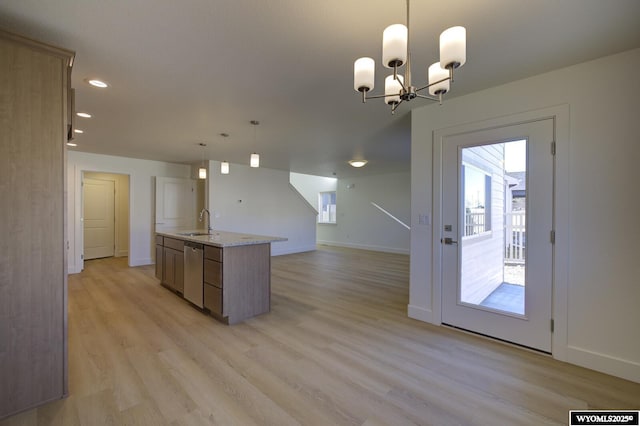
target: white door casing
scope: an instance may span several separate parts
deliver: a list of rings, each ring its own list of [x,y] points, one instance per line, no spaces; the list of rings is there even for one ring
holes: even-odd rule
[[[441,144],[440,149],[442,157],[440,229],[435,230],[436,236],[451,238],[455,241],[462,242],[461,175],[461,148],[524,139],[528,141],[527,164],[527,259],[524,315],[513,315],[488,310],[462,302],[460,295],[461,269],[460,258],[462,245],[441,245],[442,322],[448,324],[551,353],[552,283],[553,246],[550,239],[550,234],[553,228],[553,158],[550,145],[554,139],[554,120],[550,118],[477,130],[437,135],[436,142]],[[450,233],[444,230],[444,223],[453,227]]]
[[[110,180],[101,180],[85,178],[83,182],[84,217],[83,216],[84,236],[84,260],[114,256],[115,252],[115,182]]]

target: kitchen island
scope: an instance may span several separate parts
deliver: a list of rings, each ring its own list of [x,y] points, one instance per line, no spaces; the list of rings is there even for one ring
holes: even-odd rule
[[[156,231],[156,276],[162,284],[205,312],[210,313],[214,318],[227,324],[234,324],[254,316],[270,312],[271,242],[286,241],[286,238],[255,235],[222,231],[186,230]]]

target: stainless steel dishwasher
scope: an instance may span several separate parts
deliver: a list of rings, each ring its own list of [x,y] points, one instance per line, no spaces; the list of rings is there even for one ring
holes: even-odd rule
[[[184,247],[184,298],[200,308],[203,308],[203,245],[185,240]]]

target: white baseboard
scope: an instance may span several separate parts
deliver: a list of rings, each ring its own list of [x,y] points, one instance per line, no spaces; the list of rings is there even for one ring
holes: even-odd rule
[[[127,257],[128,255],[128,250],[116,250],[115,255],[115,257]]]
[[[433,312],[431,309],[427,309],[414,305],[408,305],[408,315],[410,318],[433,324],[440,325],[440,322],[434,320]]]
[[[316,244],[323,245],[341,247],[373,251],[389,253],[402,254],[409,254],[411,249],[398,248],[382,246],[368,245],[349,243],[330,241],[318,240]]]
[[[567,349],[567,362],[618,377],[635,382],[640,383],[640,363],[629,360],[623,359],[577,347],[569,346]]]
[[[133,267],[135,266],[139,266],[150,265],[155,264],[154,260],[150,258],[133,258],[129,257],[129,266]]]
[[[290,248],[280,249],[273,245],[271,247],[271,256],[277,256],[291,254],[313,251],[317,250],[315,244],[306,246]]]

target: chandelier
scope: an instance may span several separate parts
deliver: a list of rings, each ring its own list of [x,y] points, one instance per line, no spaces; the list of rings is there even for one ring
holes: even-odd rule
[[[374,89],[375,71],[375,61],[369,57],[358,58],[354,63],[354,89],[362,94],[362,102],[365,103],[367,99],[384,98],[385,102],[390,105],[392,115],[402,102],[418,98],[428,99],[442,103],[442,96],[450,90],[450,85],[453,81],[454,70],[466,63],[466,29],[460,26],[452,27],[442,32],[440,36],[440,61],[433,64],[428,68],[428,84],[418,87],[412,85],[411,76],[411,55],[409,46],[410,0],[407,0],[407,19],[406,26],[402,24],[389,25],[383,32],[383,64],[385,68],[393,69],[393,73],[385,78],[385,88],[384,95],[367,96]],[[399,68],[406,64],[403,76],[398,73]],[[429,95],[419,94],[423,89],[428,89]]]

